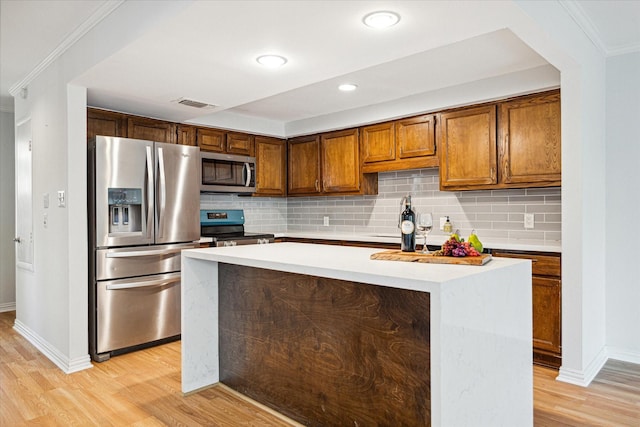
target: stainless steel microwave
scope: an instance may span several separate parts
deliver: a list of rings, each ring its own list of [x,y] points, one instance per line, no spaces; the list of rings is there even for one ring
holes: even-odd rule
[[[232,193],[252,193],[256,191],[255,176],[255,157],[205,152],[200,151],[201,169],[201,184],[200,191],[206,193],[219,193],[223,192]]]

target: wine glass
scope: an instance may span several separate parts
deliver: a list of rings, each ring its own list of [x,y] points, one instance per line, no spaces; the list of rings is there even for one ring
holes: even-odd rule
[[[424,243],[422,253],[426,254],[430,252],[429,251],[427,245],[427,237],[428,233],[432,230],[433,224],[433,218],[431,213],[419,213],[418,220],[416,225],[418,230],[420,234],[424,235]]]

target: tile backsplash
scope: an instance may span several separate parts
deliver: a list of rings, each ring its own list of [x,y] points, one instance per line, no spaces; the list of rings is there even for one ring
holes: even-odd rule
[[[401,198],[410,193],[415,212],[432,211],[436,226],[432,235],[444,234],[439,228],[439,217],[449,216],[454,230],[459,229],[463,236],[468,235],[473,228],[480,237],[513,240],[536,240],[542,243],[558,243],[561,239],[561,188],[545,188],[444,192],[439,190],[438,169],[418,169],[406,171],[379,173],[378,196],[261,198],[240,197],[235,195],[201,195],[201,208],[244,208],[247,220],[246,228],[253,231],[276,232],[332,232],[356,234],[398,234],[397,224]],[[535,225],[533,229],[524,229],[524,213],[534,213]],[[329,226],[323,226],[324,216],[329,216]]]

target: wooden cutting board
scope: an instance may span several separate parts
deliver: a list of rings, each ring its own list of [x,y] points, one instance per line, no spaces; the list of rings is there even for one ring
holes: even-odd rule
[[[386,251],[375,253],[370,256],[370,259],[377,260],[385,260],[411,262],[446,264],[469,265],[483,265],[490,261],[492,258],[491,254],[481,254],[480,256],[472,257],[468,256],[464,257],[435,256],[430,254],[424,254],[417,252],[403,252],[400,250],[390,250]]]

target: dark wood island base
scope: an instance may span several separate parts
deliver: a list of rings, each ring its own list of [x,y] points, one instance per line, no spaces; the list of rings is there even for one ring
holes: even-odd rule
[[[431,426],[430,351],[430,293],[271,270],[220,263],[218,268],[220,372],[220,382],[257,401],[297,421],[310,426]]]

